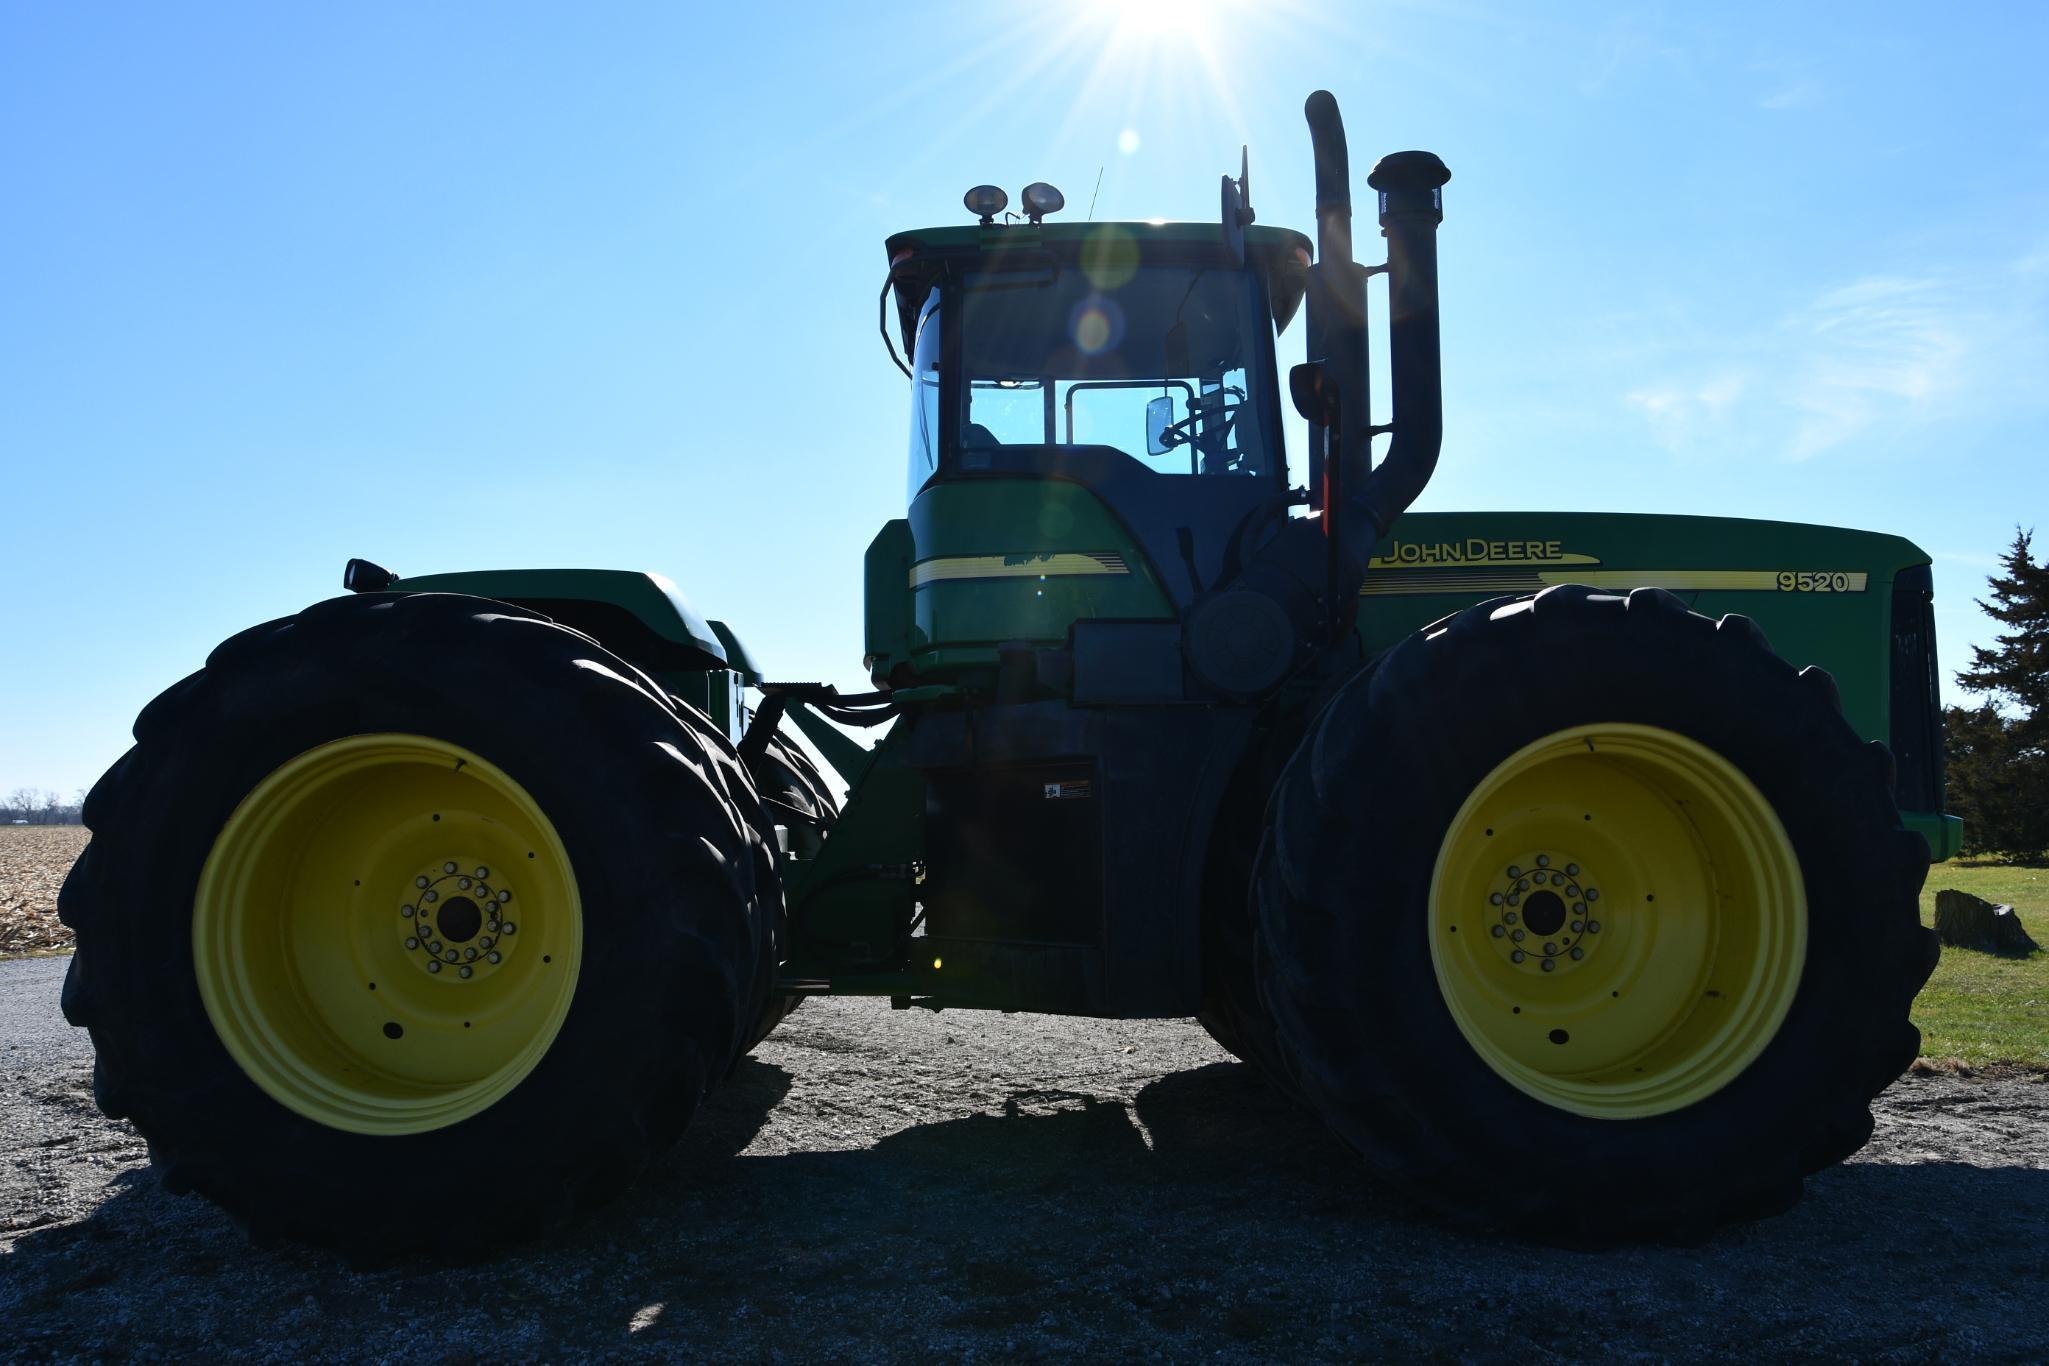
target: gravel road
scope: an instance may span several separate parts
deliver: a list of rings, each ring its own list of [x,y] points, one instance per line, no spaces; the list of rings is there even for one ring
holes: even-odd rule
[[[1724,1232],[1705,1246],[1587,1254],[1447,1233],[1365,1178],[1349,1155],[1186,1022],[1104,1023],[1043,1017],[893,1011],[880,1002],[814,1002],[791,1018],[710,1102],[683,1143],[626,1197],[562,1241],[461,1268],[411,1263],[363,1273],[300,1246],[258,1249],[208,1203],[160,1191],[136,1134],[91,1107],[89,1047],[56,1016],[64,960],[0,962],[0,1357],[137,1356],[425,1360],[662,1355],[738,1360],[1438,1357],[1465,1360],[1853,1357],[1893,1361],[2049,1358],[2049,1086],[2027,1078],[1906,1077],[1880,1102],[1878,1140],[1854,1161],[1810,1181],[1807,1200],[1789,1215]]]

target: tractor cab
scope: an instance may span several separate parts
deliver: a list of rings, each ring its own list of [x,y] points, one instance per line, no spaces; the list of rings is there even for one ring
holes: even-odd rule
[[[1263,511],[1284,515],[1290,498],[1273,341],[1302,304],[1310,240],[1292,231],[1253,227],[1234,243],[1212,223],[989,224],[903,232],[887,240],[891,268],[884,303],[893,295],[911,383],[906,522],[898,524],[907,574],[871,583],[871,620],[906,618],[914,674],[925,680],[994,663],[993,650],[1007,642],[1062,644],[1074,622],[1096,618],[1171,620],[1227,572],[1235,536]],[[885,647],[882,657],[904,663],[904,651]]]

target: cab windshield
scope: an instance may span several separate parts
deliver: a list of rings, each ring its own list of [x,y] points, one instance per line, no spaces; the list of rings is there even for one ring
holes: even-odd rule
[[[1010,446],[1090,445],[1116,448],[1162,475],[1273,476],[1284,460],[1271,410],[1268,314],[1254,274],[1224,267],[1140,266],[1109,273],[1068,265],[1046,270],[971,274],[961,288],[961,356],[966,383],[958,444],[964,465],[975,465],[975,453]]]

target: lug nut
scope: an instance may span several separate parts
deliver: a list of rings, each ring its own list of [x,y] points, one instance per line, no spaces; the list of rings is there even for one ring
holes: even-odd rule
[[[488,963],[496,964],[501,962],[501,955],[497,952],[493,951],[486,955]]]
[[[1511,952],[1511,960],[1515,963],[1521,963],[1525,961],[1526,956],[1524,952],[1518,949]]]
[[[1585,899],[1590,902],[1599,899],[1599,893],[1597,889],[1589,887],[1585,891]]]
[[[1506,933],[1504,926],[1500,925],[1494,925],[1491,931],[1493,937],[1498,938],[1504,937]]]
[[[1507,904],[1512,907],[1519,905],[1521,898],[1519,894],[1511,893],[1507,898]]]
[[[1510,865],[1507,870],[1507,876],[1511,878],[1519,878],[1522,874],[1522,870],[1519,865]]]
[[[1546,955],[1554,955],[1557,951],[1557,945],[1551,941],[1546,941],[1543,947]]]
[[[422,900],[426,903],[433,903],[438,901],[438,892],[430,889],[424,893]]]
[[[1568,876],[1577,876],[1580,870],[1576,863],[1568,863],[1565,870]]]
[[[1600,932],[1601,926],[1599,920],[1589,920],[1587,923],[1587,932],[1596,934]]]
[[[444,944],[438,940],[430,943],[429,947],[429,951],[438,955],[444,950]]]
[[[504,934],[509,936],[516,932],[516,925],[512,922],[508,921],[503,923],[502,930]]]
[[[406,918],[413,918],[416,914],[416,908],[412,905],[408,904],[401,907],[401,915]]]
[[[463,877],[458,880],[458,887],[463,890],[469,890],[472,886],[472,880],[467,877]]]
[[[1584,902],[1575,902],[1572,907],[1572,912],[1576,915],[1584,915],[1586,910]]]
[[[508,890],[500,890],[497,894],[497,900],[500,904],[509,902],[512,898],[512,893]]]
[[[489,874],[488,867],[480,866],[476,868],[474,875],[480,881],[488,878]]]
[[[1571,930],[1576,934],[1583,931],[1585,926],[1583,921],[1579,920],[1575,920],[1571,922]]]
[[[1519,917],[1513,910],[1504,912],[1503,917],[1504,923],[1511,925],[1517,924]]]
[[[447,950],[443,956],[448,962],[453,963],[457,961],[459,956],[455,950]]]
[[[469,965],[464,965],[459,970],[460,977],[467,979],[473,976],[473,970]]]
[[[1525,938],[1525,931],[1519,928],[1511,931],[1511,938],[1518,943],[1522,942]]]
[[[464,955],[466,959],[474,960],[478,955],[478,950],[474,947],[464,950]]]
[[[1541,967],[1544,972],[1550,972],[1554,971],[1556,965],[1554,960],[1548,958],[1541,961]]]
[[[417,888],[425,888],[429,886],[430,881],[426,876],[422,875],[415,878],[415,884]]]
[[[1504,898],[1502,893],[1497,892],[1490,895],[1490,904],[1498,906],[1503,904]]]
[[[439,973],[442,969],[441,963],[437,960],[430,960],[427,964],[428,970],[432,973]]]
[[[495,941],[491,936],[487,935],[479,938],[479,948],[485,949],[489,949]]]
[[[1538,871],[1532,874],[1532,880],[1539,885],[1545,884],[1548,880],[1548,874],[1542,871]]]
[[[1570,951],[1570,957],[1575,960],[1581,960],[1584,956],[1584,949],[1578,946],[1574,946]]]
[[[443,869],[444,873],[449,874],[455,873],[457,869],[457,865],[452,861],[444,862]]]
[[[416,937],[409,937],[404,941],[405,947],[409,950],[418,950],[421,941]]]
[[[1550,862],[1548,855],[1541,854],[1536,857],[1536,862],[1539,867],[1548,867]]]

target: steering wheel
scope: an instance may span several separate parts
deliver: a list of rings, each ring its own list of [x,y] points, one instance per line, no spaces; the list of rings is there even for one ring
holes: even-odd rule
[[[1227,439],[1245,405],[1245,391],[1234,387],[1226,387],[1210,393],[1224,396],[1222,400],[1194,408],[1189,415],[1163,428],[1160,435],[1162,447],[1170,450],[1183,445],[1198,442],[1215,445],[1219,450],[1223,441]],[[1212,396],[1207,394],[1198,399],[1198,405]],[[1197,425],[1204,425],[1204,430],[1198,434]]]

